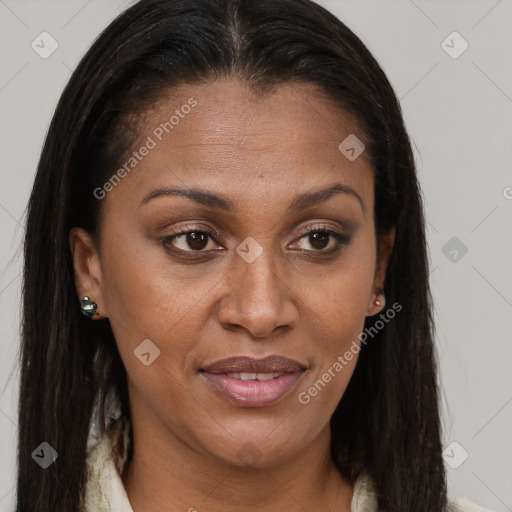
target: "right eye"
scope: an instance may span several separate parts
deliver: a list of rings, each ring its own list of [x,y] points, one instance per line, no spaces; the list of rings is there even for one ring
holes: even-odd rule
[[[167,248],[174,250],[169,245],[183,252],[210,252],[204,250],[208,245],[208,239],[216,241],[213,236],[209,231],[205,231],[204,228],[199,229],[194,227],[181,228],[176,234],[166,237],[161,240],[162,244]]]

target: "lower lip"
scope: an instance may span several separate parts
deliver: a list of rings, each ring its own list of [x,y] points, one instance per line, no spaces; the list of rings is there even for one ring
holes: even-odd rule
[[[252,380],[244,381],[229,377],[225,374],[216,374],[205,372],[201,372],[206,381],[230,401],[240,407],[261,407],[273,404],[287,395],[295,386],[303,372],[298,371],[291,373],[283,373],[280,377],[265,381]]]

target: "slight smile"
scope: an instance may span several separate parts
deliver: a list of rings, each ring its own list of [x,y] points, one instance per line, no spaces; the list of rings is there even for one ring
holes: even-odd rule
[[[276,355],[271,355],[259,360],[245,356],[234,357],[221,360],[200,369],[200,373],[207,383],[232,403],[240,407],[261,407],[271,405],[282,399],[296,387],[298,381],[307,369],[307,367],[295,360]]]

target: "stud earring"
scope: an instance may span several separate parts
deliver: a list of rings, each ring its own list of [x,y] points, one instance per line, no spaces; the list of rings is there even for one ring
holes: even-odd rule
[[[98,305],[97,303],[91,300],[89,296],[85,296],[81,298],[81,312],[86,316],[90,318],[91,318],[98,315],[97,313],[97,309]]]
[[[384,294],[384,290],[380,288],[379,288],[376,290],[379,298],[377,298],[374,300],[374,304],[378,307],[383,306],[385,305],[386,299]]]

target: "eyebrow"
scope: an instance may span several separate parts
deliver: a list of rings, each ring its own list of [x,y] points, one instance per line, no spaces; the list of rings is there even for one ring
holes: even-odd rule
[[[185,188],[181,187],[175,188],[161,187],[152,191],[144,197],[141,203],[142,206],[159,197],[168,196],[178,196],[185,197],[206,206],[232,212],[235,210],[235,205],[229,198],[222,194],[209,192],[198,188]],[[358,200],[364,213],[365,211],[365,204],[361,197],[355,190],[348,186],[337,183],[324,188],[307,192],[297,195],[292,201],[289,207],[291,211],[300,211],[315,205],[321,202],[326,201],[336,194],[346,194]]]

